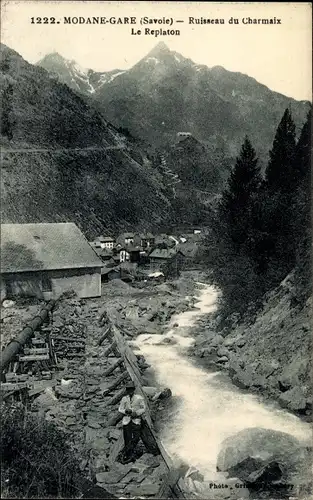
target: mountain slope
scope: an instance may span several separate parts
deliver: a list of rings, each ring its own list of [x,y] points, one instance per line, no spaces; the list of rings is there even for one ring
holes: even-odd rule
[[[0,71],[2,109],[1,124],[2,168],[1,196],[2,202],[2,222],[43,222],[74,221],[91,237],[105,228],[150,228],[171,217],[171,205],[160,176],[145,160],[145,156],[135,145],[130,143],[107,122],[95,107],[67,86],[50,77],[48,72],[23,60],[21,56],[2,44]]]
[[[64,83],[74,90],[86,94],[92,94],[99,89],[103,85],[108,83],[114,79],[118,75],[124,72],[118,69],[107,72],[96,72],[90,69],[83,68],[73,60],[66,59],[56,52],[47,55],[38,62],[37,65],[47,70],[53,75],[62,83]]]
[[[183,131],[191,132],[195,138],[214,147],[223,142],[226,155],[236,155],[245,135],[248,134],[259,154],[267,154],[272,142],[278,124],[286,107],[290,106],[296,123],[299,128],[304,121],[308,107],[308,102],[295,100],[274,92],[247,75],[229,71],[219,66],[211,68],[196,63],[171,50],[161,41],[150,53],[127,71],[116,71],[113,79],[102,75],[102,85],[95,88],[93,95],[109,120],[117,126],[127,127],[133,135],[143,138],[149,143],[160,147],[173,142],[178,132]]]
[[[156,141],[161,143],[172,142],[178,131],[190,131],[198,140],[205,141],[214,146],[220,141],[227,142],[228,154],[236,154],[245,134],[249,135],[253,143],[262,153],[270,148],[277,126],[286,107],[291,107],[297,125],[301,126],[305,119],[309,103],[299,102],[272,91],[252,78],[242,74],[228,71],[220,67],[209,68],[199,65],[168,49],[162,42],[154,48],[148,55],[127,71],[99,89],[95,96],[111,121],[118,124],[123,116],[124,124],[133,133],[143,137],[149,142]]]

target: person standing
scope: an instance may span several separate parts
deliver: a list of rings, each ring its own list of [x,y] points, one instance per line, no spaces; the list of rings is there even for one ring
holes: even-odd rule
[[[122,399],[118,410],[123,416],[122,425],[123,423],[124,453],[123,462],[126,463],[131,461],[133,453],[141,436],[142,418],[146,411],[146,406],[144,398],[139,394],[135,394],[135,386],[133,382],[129,382],[126,386],[126,394]]]

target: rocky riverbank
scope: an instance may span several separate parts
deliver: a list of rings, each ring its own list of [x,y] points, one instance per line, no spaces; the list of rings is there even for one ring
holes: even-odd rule
[[[265,297],[262,309],[256,317],[252,319],[247,317],[245,321],[240,323],[237,318],[233,317],[230,326],[221,328],[218,313],[201,317],[193,331],[195,338],[195,342],[188,352],[206,367],[226,371],[235,384],[252,392],[258,392],[279,402],[280,405],[304,419],[309,420],[311,416],[312,404],[312,390],[310,366],[311,338],[311,324],[312,296],[302,308],[293,305],[291,300],[293,283],[293,276],[289,275],[280,286]]]
[[[142,284],[137,288],[116,280],[104,286],[102,298],[90,300],[80,300],[72,296],[64,297],[58,303],[52,315],[51,335],[59,339],[58,370],[51,379],[39,384],[31,397],[31,411],[44,414],[46,419],[56,422],[66,433],[75,453],[79,459],[82,472],[95,483],[117,497],[152,497],[157,495],[161,484],[169,472],[160,454],[145,451],[143,445],[139,446],[137,459],[132,463],[124,465],[117,461],[116,451],[121,437],[121,424],[117,410],[118,406],[118,398],[123,386],[119,380],[125,375],[119,368],[108,373],[118,360],[116,351],[107,352],[111,344],[108,340],[99,345],[107,326],[103,318],[109,318],[129,342],[141,333],[161,333],[173,314],[187,310],[193,306],[194,300],[193,296],[194,284],[187,276],[176,281],[160,284]],[[21,302],[4,305],[2,317],[2,339],[5,345],[40,308],[40,304],[25,304]],[[152,416],[156,414],[159,406],[164,404],[171,394],[169,388],[157,387],[150,375],[144,381],[149,386],[144,388],[150,403]],[[143,376],[148,367],[142,355],[137,354],[137,366]],[[68,343],[66,339],[72,339],[71,348],[81,347],[72,355],[67,356]]]

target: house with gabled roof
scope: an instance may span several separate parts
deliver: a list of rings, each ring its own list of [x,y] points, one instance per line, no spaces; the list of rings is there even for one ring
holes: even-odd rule
[[[6,289],[6,297],[25,296],[33,296],[44,299],[58,298],[63,292],[73,290],[79,298],[97,297],[101,295],[101,268],[104,264],[75,223],[32,223],[30,224],[1,224],[1,277]]]

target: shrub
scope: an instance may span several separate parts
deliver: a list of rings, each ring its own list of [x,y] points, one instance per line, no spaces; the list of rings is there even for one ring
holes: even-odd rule
[[[47,422],[44,418],[31,413],[19,404],[6,405],[1,404],[1,464],[2,496],[8,498],[76,498],[79,494],[77,486],[80,473],[78,463],[67,441],[66,436],[53,422]]]

